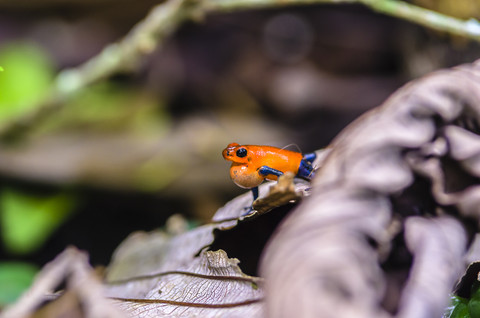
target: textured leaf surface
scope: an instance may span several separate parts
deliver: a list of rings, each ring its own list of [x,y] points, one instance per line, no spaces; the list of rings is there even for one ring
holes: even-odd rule
[[[135,317],[225,317],[263,317],[261,301],[263,293],[257,284],[260,279],[244,275],[237,265],[238,260],[228,258],[225,252],[221,251],[203,253],[186,267],[181,267],[175,271],[165,272],[142,279],[135,279],[109,287],[109,295],[113,297],[119,297],[120,307]]]

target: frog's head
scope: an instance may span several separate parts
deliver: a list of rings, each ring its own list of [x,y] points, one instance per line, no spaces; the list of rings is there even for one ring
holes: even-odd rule
[[[238,144],[239,143],[231,143],[223,150],[222,154],[225,160],[227,160],[231,161],[235,163],[247,163],[248,161],[248,151],[246,147]]]

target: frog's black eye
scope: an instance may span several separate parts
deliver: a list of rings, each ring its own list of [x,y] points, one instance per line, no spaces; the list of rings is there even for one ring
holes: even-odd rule
[[[241,148],[236,151],[236,155],[241,158],[245,157],[247,154],[247,150],[245,148]]]

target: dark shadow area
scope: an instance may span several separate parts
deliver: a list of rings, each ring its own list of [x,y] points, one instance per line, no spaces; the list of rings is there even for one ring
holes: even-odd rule
[[[454,294],[460,297],[466,298],[470,298],[474,287],[478,288],[478,276],[480,272],[480,262],[473,262],[468,268],[466,272],[455,288]]]
[[[410,216],[431,216],[435,215],[435,209],[437,205],[431,194],[431,182],[427,179],[416,175],[414,182],[409,187],[405,189],[399,194],[391,197],[392,209],[397,216],[403,219]]]
[[[240,260],[239,266],[246,275],[258,276],[258,267],[261,255],[266,244],[277,227],[284,218],[292,209],[296,205],[290,204],[275,209],[256,218],[252,221],[241,222],[235,227],[231,229],[222,231],[218,230],[214,230],[215,239],[209,250],[215,251],[220,249],[225,250],[229,258],[236,258]]]
[[[392,314],[397,312],[399,304],[398,301],[400,298],[400,291],[402,291],[409,275],[409,269],[413,261],[413,257],[407,248],[404,239],[404,233],[403,230],[397,234],[391,242],[391,250],[386,260],[381,265],[385,274],[386,288],[382,304],[382,307]]]

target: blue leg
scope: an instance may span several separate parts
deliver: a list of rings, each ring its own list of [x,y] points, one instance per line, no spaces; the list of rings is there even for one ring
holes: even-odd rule
[[[283,173],[283,172],[272,168],[267,166],[261,166],[258,171],[262,176],[273,175],[277,176],[278,177],[284,174]]]
[[[297,176],[305,179],[310,180],[314,177],[315,171],[315,170],[310,161],[306,160],[304,156],[304,159],[302,159],[298,170]]]
[[[259,194],[259,192],[258,187],[255,187],[251,189],[253,196],[253,201],[254,201],[258,198]]]
[[[316,157],[316,153],[307,153],[309,154],[304,154],[303,159],[304,160],[305,160],[311,163],[315,160],[317,156]]]

